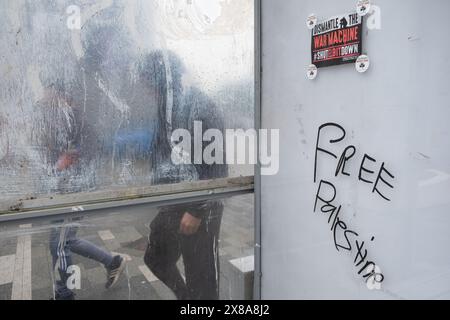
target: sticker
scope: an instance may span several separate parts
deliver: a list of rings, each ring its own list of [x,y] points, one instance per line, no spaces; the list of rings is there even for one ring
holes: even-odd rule
[[[313,64],[312,64],[308,66],[307,72],[307,76],[309,80],[313,80],[317,77],[318,71],[317,67]]]
[[[316,15],[315,14],[311,14],[307,19],[306,23],[308,28],[308,29],[312,30],[316,25],[318,20]]]
[[[363,73],[367,71],[369,69],[370,65],[370,60],[368,56],[366,55],[363,55],[359,56],[356,62],[356,69],[359,73]]]
[[[371,1],[369,0],[359,0],[357,4],[357,12],[360,16],[364,16],[368,14],[370,11],[371,5]]]
[[[326,67],[345,64],[354,64],[358,57],[363,54],[362,48],[363,40],[363,19],[355,12],[342,15],[335,16],[323,21],[319,21],[312,31],[311,52],[311,63],[315,65],[318,69]]]

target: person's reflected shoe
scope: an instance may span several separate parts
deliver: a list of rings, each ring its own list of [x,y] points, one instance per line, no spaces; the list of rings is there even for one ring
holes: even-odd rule
[[[106,289],[110,289],[116,285],[120,277],[120,276],[125,268],[126,262],[124,258],[119,255],[118,255],[114,257],[110,267],[107,270],[107,279],[106,286],[105,284]]]
[[[72,291],[68,290],[66,290],[59,292],[60,291],[55,292],[55,296],[51,300],[59,301],[68,300],[75,300],[75,295]]]

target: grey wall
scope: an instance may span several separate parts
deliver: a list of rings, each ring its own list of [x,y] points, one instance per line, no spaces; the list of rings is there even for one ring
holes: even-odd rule
[[[352,64],[320,69],[317,80],[306,80],[306,67],[311,63],[310,52],[311,35],[305,24],[306,17],[313,12],[323,19],[355,10],[356,0],[286,0],[282,1],[262,0],[263,81],[262,114],[264,128],[281,129],[280,173],[276,176],[262,178],[262,296],[266,299],[291,298],[302,299],[325,298],[359,299],[424,298],[450,298],[450,166],[450,131],[448,127],[450,116],[448,75],[450,70],[447,24],[450,5],[448,0],[378,0],[375,4],[381,8],[381,30],[364,31],[364,51],[370,56],[372,65],[366,74],[358,74]],[[385,278],[380,290],[369,290],[354,264],[356,237],[348,233],[353,251],[336,250],[327,215],[314,211],[315,196],[321,179],[332,182],[338,191],[334,204],[343,206],[339,217],[352,230],[358,233],[360,243],[364,240],[369,260],[376,262]],[[324,154],[319,155],[317,184],[313,178],[317,134],[319,125],[333,121],[346,129],[347,135],[343,141],[330,147],[329,140],[340,136],[337,129],[325,130],[320,144],[336,153],[352,144],[357,148],[356,154],[346,167],[351,176],[333,176],[338,161]],[[392,199],[388,202],[373,192],[373,186],[358,180],[359,167],[365,153],[376,159],[377,163],[367,163],[367,167],[377,172],[383,162],[396,179],[385,179],[394,185],[394,190],[380,185],[383,193]],[[345,244],[342,229],[338,229],[337,242]]]

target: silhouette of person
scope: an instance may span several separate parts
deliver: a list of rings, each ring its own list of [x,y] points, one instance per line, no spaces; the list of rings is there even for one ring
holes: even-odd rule
[[[153,273],[172,290],[178,299],[205,300],[217,300],[219,296],[219,250],[218,242],[223,211],[223,201],[204,201],[188,204],[173,205],[161,208],[158,215],[151,224],[151,232],[149,236],[149,243],[144,260]],[[171,130],[180,129],[190,130],[192,137],[194,121],[202,121],[204,130],[213,129],[224,130],[223,117],[214,103],[197,88],[183,88],[182,79],[184,68],[180,60],[172,52],[156,51],[148,55],[143,62],[140,71],[140,80],[146,84],[158,108],[159,124],[155,139],[153,154],[154,184],[170,184],[190,180],[205,180],[227,177],[228,167],[224,164],[174,165],[171,161]],[[182,255],[186,280],[184,280],[176,264]]]

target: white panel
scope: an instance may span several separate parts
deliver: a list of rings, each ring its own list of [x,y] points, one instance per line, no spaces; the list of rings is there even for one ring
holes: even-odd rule
[[[353,65],[321,68],[315,81],[307,80],[306,69],[311,62],[311,32],[306,28],[305,21],[309,14],[315,13],[320,20],[355,10],[355,0],[289,0],[279,1],[265,0],[262,7],[263,81],[262,115],[264,128],[281,129],[280,173],[276,176],[262,178],[262,290],[263,298],[337,298],[341,299],[450,298],[450,187],[450,131],[448,125],[450,118],[448,77],[450,66],[448,56],[447,25],[450,2],[445,0],[423,1],[419,0],[375,1],[381,11],[381,29],[364,31],[364,51],[371,57],[371,67],[366,74],[358,74]],[[332,231],[325,215],[314,211],[315,197],[321,178],[335,184],[337,195],[334,204],[343,206],[339,217],[352,230],[358,233],[360,242],[365,241],[369,259],[379,266],[384,277],[381,290],[369,290],[354,264],[356,237],[350,235],[352,251],[336,250]],[[354,145],[357,152],[345,167],[350,176],[333,176],[338,161],[323,153],[318,156],[318,182],[314,183],[315,152],[319,126],[330,122],[336,123],[346,129],[346,139],[331,146],[328,140],[341,137],[338,129],[323,130],[321,146],[340,155],[347,146]],[[373,186],[358,180],[361,161],[366,153],[375,159],[377,164],[366,162],[366,167],[377,172],[369,179],[374,180],[383,162],[396,179],[385,177],[394,186],[394,190],[380,184],[380,190],[392,201],[386,201],[373,191]],[[338,236],[339,244],[346,240]]]

